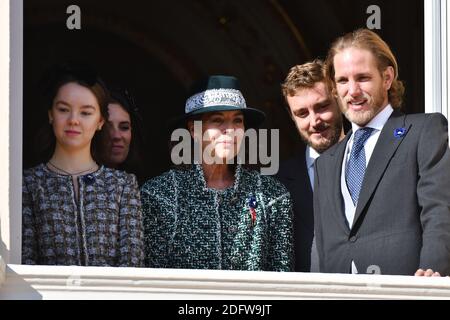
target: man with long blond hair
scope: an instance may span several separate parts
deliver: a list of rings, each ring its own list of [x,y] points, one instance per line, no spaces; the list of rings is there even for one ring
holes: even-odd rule
[[[328,150],[316,161],[314,202],[315,230],[320,261],[320,271],[339,273],[374,273],[425,276],[449,275],[450,271],[450,152],[448,142],[447,119],[440,113],[407,115],[400,112],[404,88],[398,77],[398,67],[396,59],[388,45],[374,32],[360,28],[337,39],[332,45],[326,60],[326,75],[343,113],[351,123],[352,129],[343,141]]]

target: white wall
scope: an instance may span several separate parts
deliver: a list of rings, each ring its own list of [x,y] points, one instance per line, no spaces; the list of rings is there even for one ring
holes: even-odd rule
[[[9,261],[9,252],[11,245],[10,231],[9,200],[9,58],[10,54],[9,37],[9,0],[0,0],[0,116],[0,204],[0,233],[1,237],[0,244],[0,255],[5,261]]]
[[[0,0],[0,131],[0,233],[1,237],[0,248],[0,254],[6,263],[20,263],[21,249],[21,194],[22,150],[22,60],[23,0]]]
[[[450,73],[449,49],[450,37],[450,6],[447,0],[426,0],[424,3],[425,45],[425,112],[440,112],[445,115],[448,120],[450,114],[449,97],[450,83],[449,79]]]

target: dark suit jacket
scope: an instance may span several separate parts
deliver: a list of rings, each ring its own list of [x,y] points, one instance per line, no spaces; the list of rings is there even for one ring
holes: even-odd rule
[[[306,165],[305,154],[305,147],[303,147],[295,157],[285,161],[281,165],[277,177],[286,187],[290,192],[293,203],[294,221],[294,236],[295,272],[309,272],[311,263],[311,249],[314,233],[313,200],[313,194]]]
[[[316,227],[316,238],[319,255],[321,272],[349,273],[352,259],[360,273],[365,273],[373,266],[383,274],[413,275],[418,268],[426,269],[430,268],[444,275],[450,274],[450,152],[448,142],[447,120],[440,114],[426,114],[404,115],[395,110],[381,132],[366,171],[352,227],[348,228],[344,213],[344,207],[340,184],[342,163],[346,145],[351,133],[340,143],[329,149],[316,161],[314,207]],[[404,128],[408,131],[401,137],[394,137],[395,128]]]

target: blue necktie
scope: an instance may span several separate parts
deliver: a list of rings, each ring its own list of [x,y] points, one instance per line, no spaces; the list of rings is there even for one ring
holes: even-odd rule
[[[364,147],[365,142],[369,138],[371,134],[374,129],[366,127],[359,129],[355,131],[353,145],[348,163],[346,169],[346,180],[347,186],[354,204],[356,206],[361,188],[365,172],[366,166],[366,161]]]

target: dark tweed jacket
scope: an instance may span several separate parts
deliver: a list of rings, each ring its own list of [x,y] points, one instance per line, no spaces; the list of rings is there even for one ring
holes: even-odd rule
[[[75,200],[73,183],[71,176],[60,175],[49,170],[45,165],[41,165],[24,171],[23,182],[23,216],[22,239],[22,263],[28,264],[139,267],[143,265],[143,237],[140,196],[135,176],[124,172],[103,167],[91,174],[79,177],[79,201]]]
[[[188,169],[174,169],[148,181],[141,189],[141,196],[143,207],[144,223],[145,263],[147,267],[164,268],[212,269],[291,271],[293,263],[292,252],[292,207],[290,195],[283,185],[273,178],[261,175],[255,171],[250,171],[237,167],[234,186],[223,190],[207,189],[201,166],[195,165]],[[255,197],[257,203],[256,212],[256,221],[252,223],[249,204],[250,197]]]

